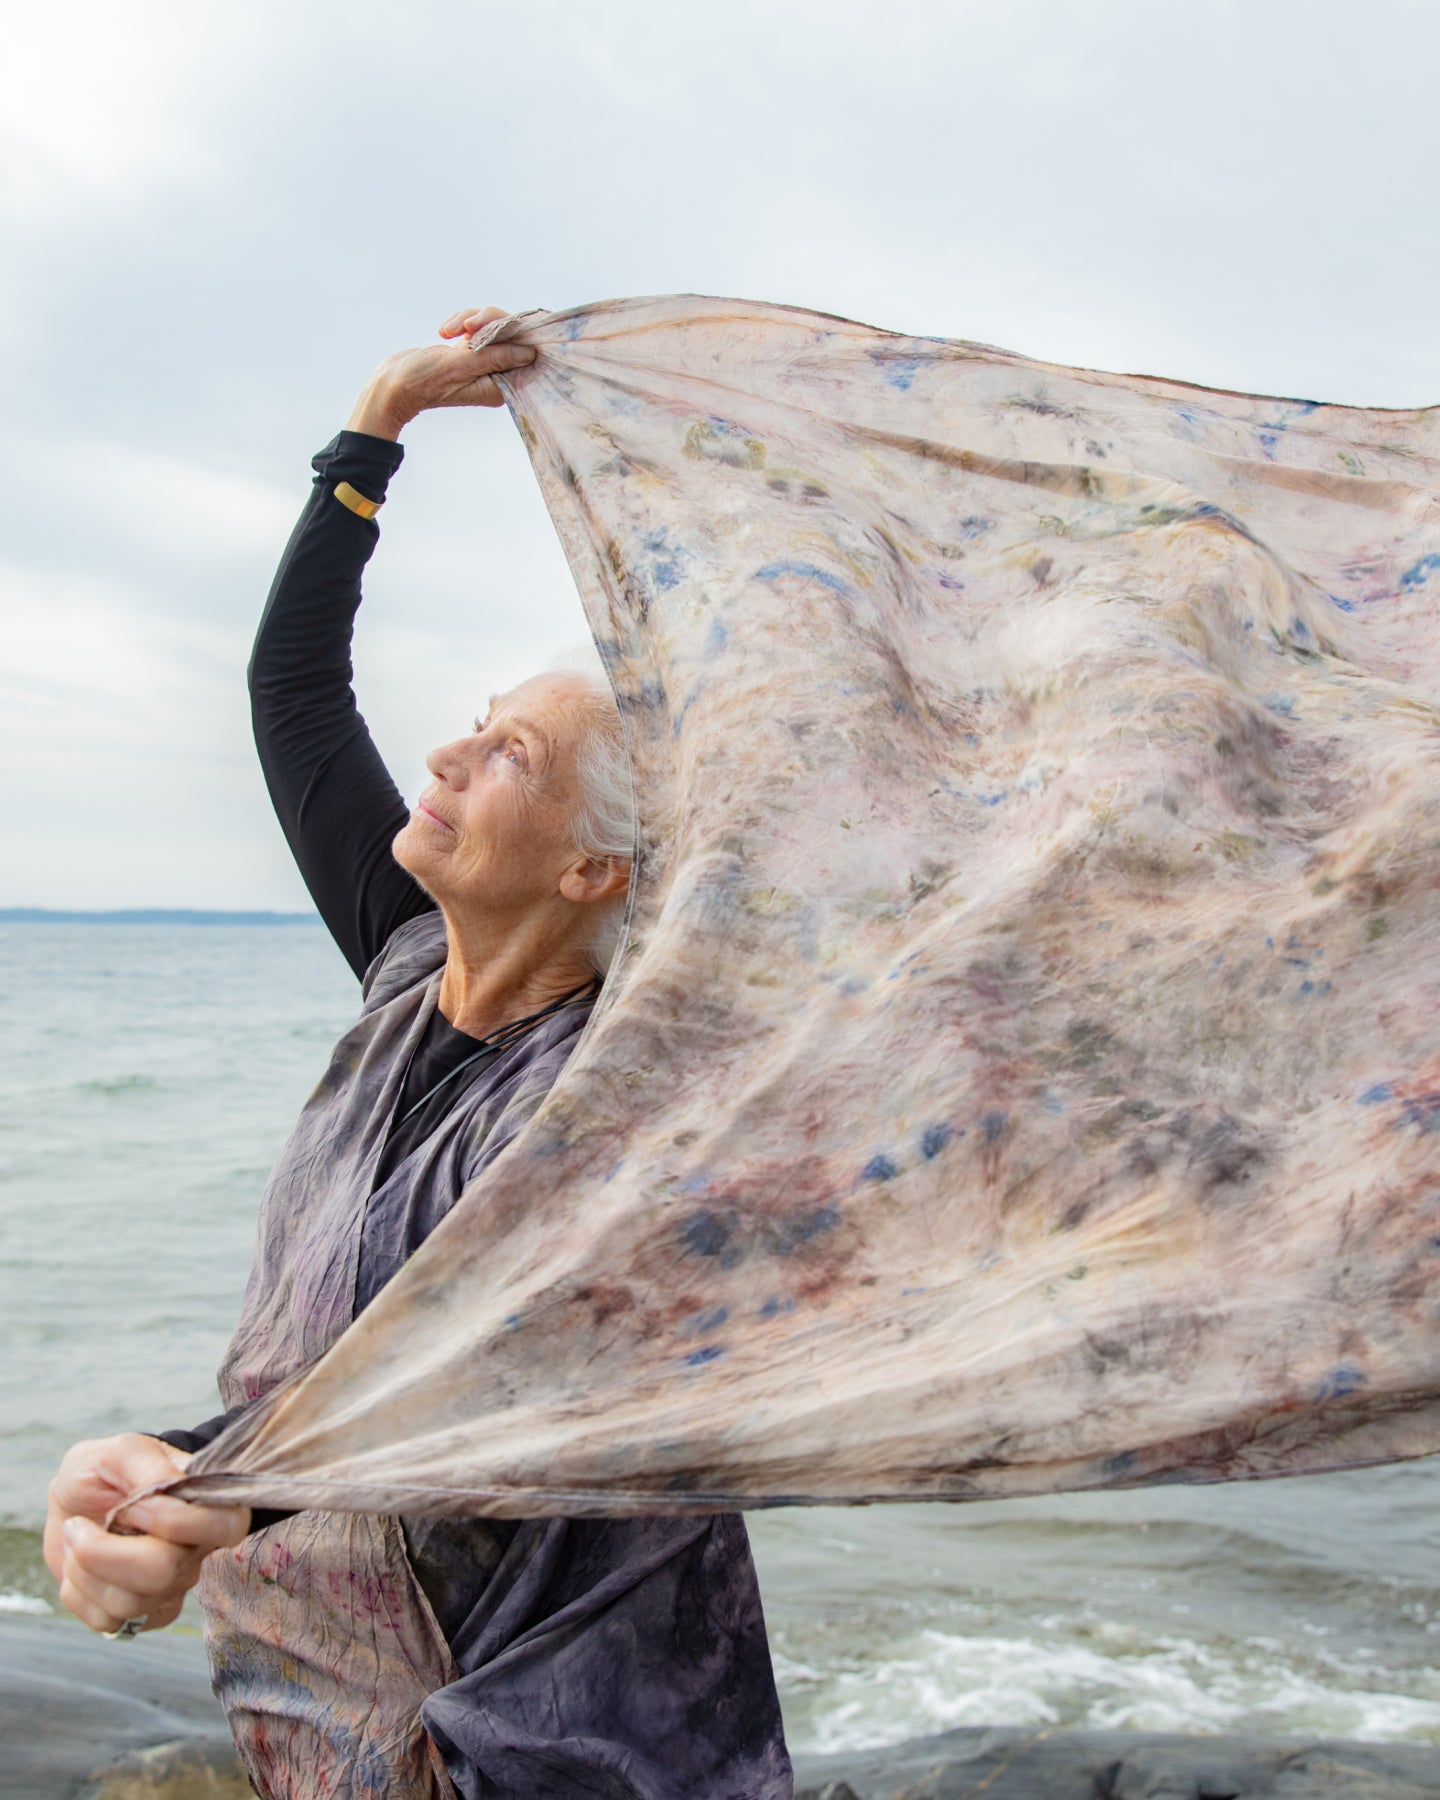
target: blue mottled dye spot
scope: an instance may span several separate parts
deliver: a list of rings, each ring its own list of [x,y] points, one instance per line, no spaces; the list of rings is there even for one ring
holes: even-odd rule
[[[521,1315],[514,1313],[506,1316],[503,1322],[508,1329],[515,1329],[521,1324]]]
[[[973,797],[982,805],[993,807],[1002,802],[1007,796],[1007,791],[1003,790],[992,794],[977,794]]]
[[[853,591],[848,584],[835,574],[808,563],[791,560],[770,562],[756,572],[756,579],[773,580],[786,576],[794,576],[816,581],[828,589],[839,594],[849,594]]]
[[[838,1206],[829,1205],[794,1214],[775,1223],[770,1234],[770,1245],[779,1255],[791,1255],[797,1249],[832,1230],[839,1223],[840,1215]]]
[[[878,1182],[888,1181],[896,1177],[900,1171],[898,1165],[888,1156],[882,1153],[873,1157],[863,1168],[861,1174],[862,1180]]]
[[[651,572],[657,586],[662,590],[672,589],[683,580],[689,557],[683,547],[670,543],[666,529],[641,534],[640,543],[652,553]]]
[[[782,1297],[773,1295],[768,1297],[759,1310],[760,1316],[764,1318],[770,1318],[793,1312],[796,1302],[791,1296]]]
[[[672,734],[677,740],[681,734],[686,716],[698,696],[698,689],[688,696],[676,715],[673,723]]]
[[[705,643],[704,654],[707,658],[713,658],[721,654],[727,647],[729,640],[728,629],[717,619],[712,624]]]
[[[1373,1084],[1358,1097],[1358,1104],[1369,1105],[1387,1102],[1395,1098],[1392,1084],[1388,1082]]]
[[[903,392],[909,390],[916,375],[923,366],[923,359],[914,357],[896,357],[883,350],[870,350],[869,357],[878,365],[887,384]]]
[[[909,1287],[901,1289],[901,1297],[908,1297],[923,1294],[928,1290],[923,1286],[916,1287]]]
[[[709,1257],[720,1256],[726,1250],[733,1234],[733,1221],[711,1211],[701,1210],[693,1214],[682,1227],[680,1235],[683,1247],[699,1255]]]
[[[953,1130],[948,1121],[930,1125],[922,1135],[921,1144],[922,1156],[927,1160],[932,1160],[942,1152],[953,1137]]]
[[[979,1122],[987,1145],[994,1144],[1003,1133],[1008,1119],[1008,1112],[1004,1110],[991,1110],[982,1115]]]
[[[710,1345],[697,1350],[687,1355],[684,1359],[686,1366],[699,1366],[711,1362],[725,1354],[724,1347]]]
[[[1409,590],[1420,586],[1426,582],[1431,575],[1440,572],[1440,553],[1430,553],[1422,557],[1401,576],[1400,583],[1401,590]]]
[[[1317,1384],[1316,1399],[1322,1401],[1344,1397],[1364,1387],[1368,1379],[1366,1372],[1356,1364],[1346,1363],[1338,1366]]]
[[[1415,1125],[1424,1134],[1440,1133],[1440,1092],[1431,1092],[1405,1101],[1396,1125]]]
[[[958,577],[946,576],[941,576],[938,583],[942,588],[953,591],[961,592],[965,591],[966,583]]]
[[[1330,593],[1329,597],[1335,606],[1347,612],[1352,612],[1356,610],[1355,602]]]
[[[712,1332],[725,1323],[729,1317],[728,1308],[722,1305],[696,1315],[689,1329],[697,1334]]]

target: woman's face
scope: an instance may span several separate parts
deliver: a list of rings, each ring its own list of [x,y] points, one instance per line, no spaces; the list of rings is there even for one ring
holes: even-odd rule
[[[583,735],[584,677],[559,672],[531,678],[506,695],[492,696],[489,715],[470,733],[432,752],[426,760],[432,778],[392,845],[395,857],[448,912],[462,919],[469,910],[488,917],[525,912],[556,897],[561,875],[581,859],[570,835],[570,821],[579,796],[577,755]]]

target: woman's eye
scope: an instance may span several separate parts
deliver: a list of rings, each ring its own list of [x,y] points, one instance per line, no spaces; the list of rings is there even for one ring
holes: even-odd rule
[[[517,747],[512,745],[505,753],[507,760],[511,761],[518,767],[524,767],[524,761],[522,752]]]

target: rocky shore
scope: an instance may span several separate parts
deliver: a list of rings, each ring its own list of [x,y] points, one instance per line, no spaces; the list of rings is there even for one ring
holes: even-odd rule
[[[1309,1800],[1440,1800],[1440,1751],[1433,1747],[1129,1733],[979,1729],[954,1731],[893,1747],[835,1757],[796,1757],[797,1800]],[[0,1793],[21,1800],[246,1800],[249,1795],[210,1689],[197,1637],[159,1633],[125,1645],[104,1642],[66,1620],[0,1622]]]
[[[221,1713],[212,1694],[198,1636],[159,1632],[128,1643],[104,1641],[68,1619],[0,1622],[0,1794],[28,1800],[250,1800],[251,1790],[240,1772]]]
[[[796,1758],[797,1800],[1243,1800],[1436,1800],[1440,1795],[1440,1751],[1433,1747],[1215,1736],[1003,1729],[963,1729],[893,1747],[834,1758]]]

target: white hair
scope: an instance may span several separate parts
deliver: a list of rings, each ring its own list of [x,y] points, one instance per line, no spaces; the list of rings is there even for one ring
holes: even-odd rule
[[[553,660],[550,669],[582,676],[586,685],[582,699],[583,731],[576,757],[580,796],[570,823],[575,849],[599,862],[609,858],[632,859],[634,854],[635,820],[632,776],[620,714],[601,659],[592,643],[572,647]],[[600,920],[587,950],[597,974],[607,973],[615,956],[623,930],[628,894],[621,894],[602,904]]]

